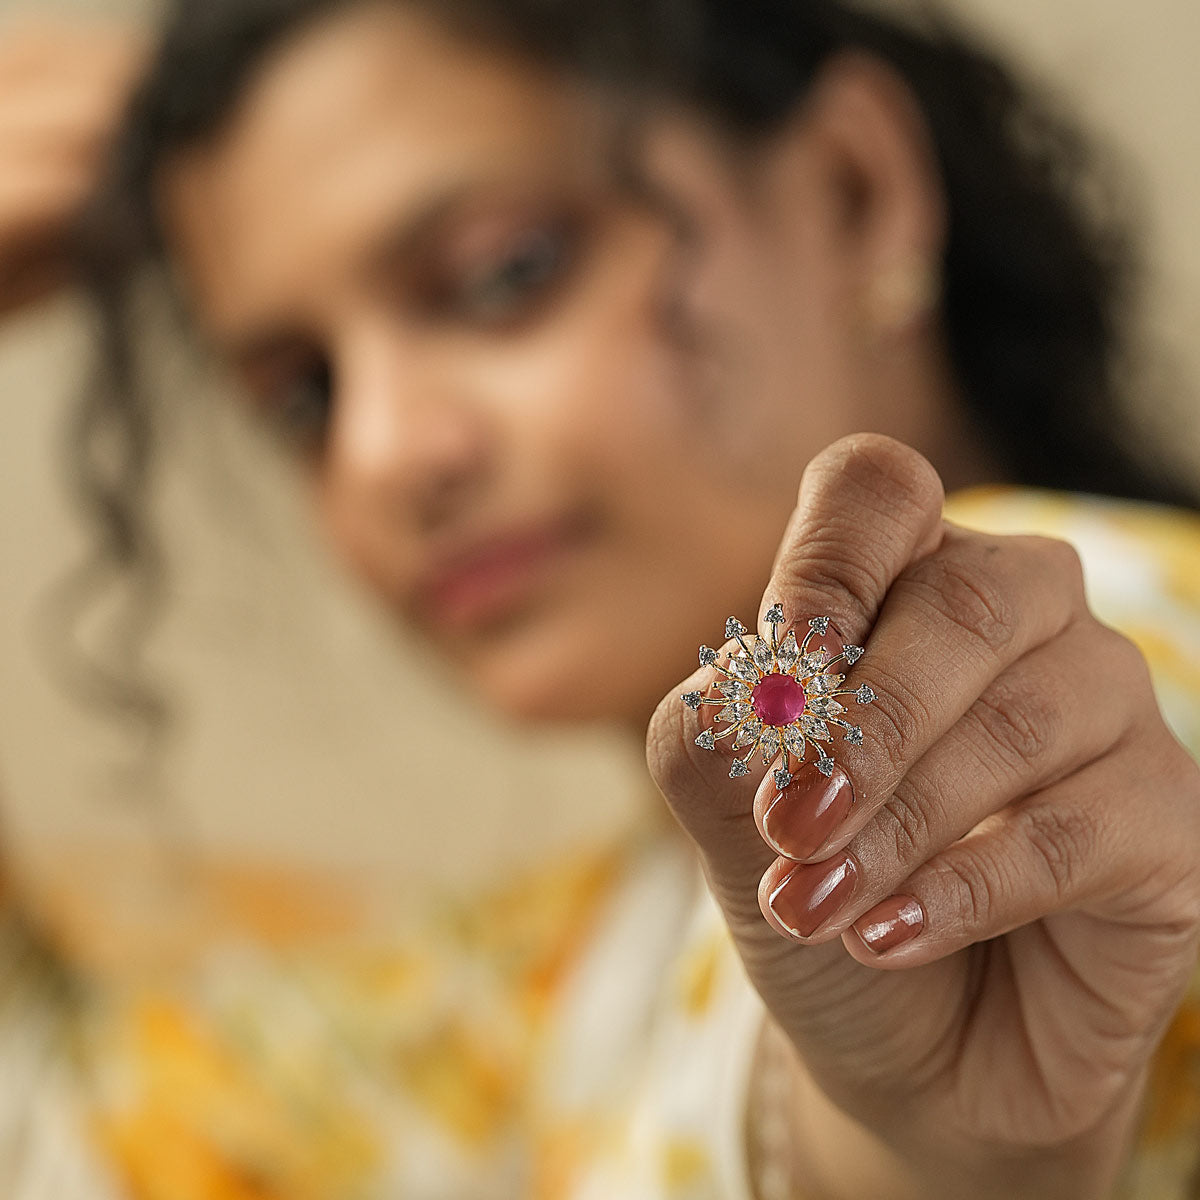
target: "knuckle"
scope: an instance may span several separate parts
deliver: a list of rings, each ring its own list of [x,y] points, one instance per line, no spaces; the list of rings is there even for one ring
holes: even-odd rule
[[[1062,582],[1068,582],[1082,592],[1084,583],[1084,567],[1080,553],[1073,544],[1063,539],[1029,534],[1028,541],[1048,558],[1055,576]]]
[[[1098,658],[1102,656],[1110,663],[1110,671],[1120,679],[1122,689],[1127,691],[1135,687],[1141,690],[1152,690],[1152,681],[1149,665],[1141,648],[1130,638],[1120,631],[1096,621],[1099,643],[1095,653]]]
[[[991,652],[999,651],[1014,638],[1020,617],[1008,581],[982,558],[996,543],[987,543],[931,556],[914,565],[906,574],[905,581],[937,615]]]
[[[986,928],[990,923],[993,914],[999,910],[999,883],[989,872],[981,859],[973,852],[965,851],[946,858],[945,867],[951,886],[952,919],[967,929]]]
[[[888,581],[886,566],[868,553],[848,554],[847,548],[853,541],[828,530],[824,533],[805,539],[799,553],[783,559],[775,576],[784,589],[802,594],[808,608],[815,612],[827,613],[837,619],[845,612],[851,619],[845,625],[852,627],[868,624],[875,612],[878,598],[886,589]]]
[[[1034,864],[1050,887],[1054,896],[1061,900],[1068,898],[1076,888],[1080,873],[1093,858],[1098,834],[1094,816],[1075,806],[1043,804],[1020,810],[1020,830],[1025,844],[1034,854]]]
[[[1048,750],[1056,744],[1063,731],[1064,717],[1054,689],[1018,684],[1002,677],[991,684],[972,706],[971,714],[992,748],[998,752],[1005,765],[1011,768],[1022,769],[1041,760]]]
[[[917,864],[923,861],[929,846],[929,821],[920,798],[908,788],[897,789],[883,804],[876,818],[877,827],[893,846],[897,863],[904,867]]]
[[[893,675],[878,672],[875,684],[876,699],[872,707],[872,738],[883,750],[894,778],[903,778],[914,757],[914,747],[922,743],[922,731],[931,728],[931,714],[916,693]]]

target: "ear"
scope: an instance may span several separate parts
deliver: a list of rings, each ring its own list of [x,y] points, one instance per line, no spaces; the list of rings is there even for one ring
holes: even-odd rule
[[[849,274],[848,283],[858,291],[869,291],[877,281],[918,264],[939,264],[946,234],[946,215],[944,189],[931,135],[918,101],[900,74],[881,59],[862,51],[844,51],[834,56],[821,70],[806,99],[772,148],[772,158],[802,162],[808,214],[822,222],[821,236]]]

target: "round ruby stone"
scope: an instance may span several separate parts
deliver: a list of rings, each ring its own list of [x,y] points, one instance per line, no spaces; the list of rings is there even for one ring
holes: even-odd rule
[[[804,711],[806,700],[804,689],[792,676],[776,673],[772,673],[763,677],[753,689],[751,701],[755,713],[766,725],[785,726],[795,721]]]

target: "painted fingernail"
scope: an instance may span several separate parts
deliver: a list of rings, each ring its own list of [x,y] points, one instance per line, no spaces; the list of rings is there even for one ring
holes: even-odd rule
[[[782,925],[797,936],[808,937],[843,908],[853,894],[858,882],[858,866],[850,854],[843,854],[835,860],[809,865],[798,865],[789,871],[768,897],[768,906]]]
[[[827,778],[811,762],[800,769],[790,785],[777,795],[763,815],[763,828],[766,838],[781,855],[800,860],[811,858],[828,840],[850,811],[854,801],[854,788],[849,778],[840,766],[835,765],[831,776]]]
[[[876,953],[883,953],[915,938],[923,929],[925,918],[923,907],[918,900],[909,896],[893,896],[883,901],[856,921],[853,927],[867,947]]]

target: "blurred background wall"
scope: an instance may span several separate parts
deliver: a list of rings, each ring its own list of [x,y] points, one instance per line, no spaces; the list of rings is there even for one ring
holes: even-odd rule
[[[172,754],[170,803],[202,846],[250,855],[268,851],[302,860],[314,850],[347,866],[382,864],[415,879],[428,869],[430,844],[458,846],[464,879],[494,860],[492,846],[514,819],[531,832],[517,852],[536,851],[577,837],[580,820],[616,827],[646,796],[638,748],[606,733],[557,735],[515,730],[473,711],[471,751],[448,719],[462,702],[432,664],[406,643],[328,565],[303,528],[303,506],[281,466],[219,430],[172,465],[163,510],[175,548],[173,608],[154,646],[154,661],[179,698],[180,723]],[[48,678],[33,649],[32,622],[45,587],[81,551],[84,536],[65,504],[56,461],[63,416],[81,385],[86,332],[69,298],[0,327],[0,788],[3,838],[31,852],[92,832],[135,842],[146,835],[146,823],[111,771],[124,746],[111,728],[84,715]],[[1148,404],[1145,418],[1170,429],[1200,470],[1200,318],[1200,236],[1193,208],[1200,189],[1200,104],[1193,61],[1200,46],[1200,6],[1193,0],[1163,0],[1145,9],[1114,0],[962,0],[955,6],[1057,82],[1131,162],[1146,208],[1155,284],[1147,327],[1161,349],[1155,360],[1183,400],[1173,412]],[[119,0],[0,0],[0,26],[22,14],[148,17],[152,6]],[[552,802],[570,792],[570,806]]]

